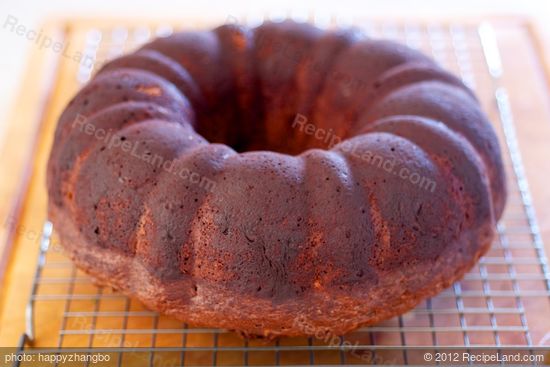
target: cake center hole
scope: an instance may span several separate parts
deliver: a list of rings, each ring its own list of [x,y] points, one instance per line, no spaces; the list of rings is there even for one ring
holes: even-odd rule
[[[281,111],[271,115],[265,115],[263,111],[248,111],[244,113],[225,114],[221,113],[208,116],[199,116],[197,126],[197,132],[210,142],[224,144],[229,146],[239,153],[251,151],[271,151],[286,154],[297,155],[311,148],[331,149],[341,138],[335,135],[332,129],[322,129],[317,126],[305,114]]]

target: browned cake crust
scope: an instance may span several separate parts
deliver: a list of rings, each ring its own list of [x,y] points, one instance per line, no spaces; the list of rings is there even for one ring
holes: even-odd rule
[[[395,43],[368,39],[352,30],[323,31],[310,25],[289,22],[267,23],[252,29],[227,24],[211,31],[185,32],[155,40],[133,53],[110,62],[74,97],[60,117],[48,166],[49,213],[64,247],[77,265],[100,282],[137,298],[149,307],[193,324],[235,330],[247,335],[270,337],[328,332],[337,335],[400,314],[459,279],[488,250],[505,203],[505,181],[497,138],[470,89],[421,53]]]

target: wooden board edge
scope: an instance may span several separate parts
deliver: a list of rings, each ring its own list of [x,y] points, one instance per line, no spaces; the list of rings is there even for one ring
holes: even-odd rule
[[[8,115],[8,127],[5,143],[0,150],[0,165],[6,167],[5,161],[11,160],[10,154],[15,151],[23,158],[17,163],[21,171],[14,173],[7,195],[14,195],[9,203],[4,203],[9,207],[0,234],[0,299],[3,299],[3,285],[8,268],[19,224],[19,219],[23,211],[27,192],[34,169],[34,161],[36,150],[36,146],[41,134],[43,125],[58,72],[60,54],[52,51],[48,52],[42,52],[34,47],[29,54],[28,62],[25,69],[24,79],[18,92],[16,102]],[[29,108],[29,99],[40,102],[32,117],[21,123],[9,123],[16,120],[20,108]],[[56,32],[65,35],[65,28],[53,22],[48,22],[41,28],[52,34]],[[28,130],[33,134],[29,137],[24,135]],[[42,68],[37,71],[37,66]]]

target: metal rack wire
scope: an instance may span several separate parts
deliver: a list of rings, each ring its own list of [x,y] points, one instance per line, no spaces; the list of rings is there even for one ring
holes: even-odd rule
[[[515,134],[514,118],[507,90],[502,80],[503,66],[495,33],[490,25],[398,24],[364,22],[359,25],[375,36],[396,39],[432,54],[439,63],[461,76],[465,83],[475,89],[486,106],[493,106],[495,127],[502,141],[510,193],[506,212],[498,227],[498,237],[489,252],[465,278],[437,296],[424,302],[411,312],[375,326],[361,329],[346,336],[324,340],[320,338],[291,338],[269,343],[242,339],[227,331],[192,327],[145,309],[136,301],[107,289],[98,288],[59,251],[60,247],[52,241],[52,224],[45,222],[36,274],[27,312],[27,329],[22,339],[21,350],[27,351],[46,317],[57,317],[58,337],[56,341],[49,341],[49,347],[59,348],[74,347],[84,351],[102,349],[113,354],[112,365],[243,365],[266,364],[274,365],[355,364],[421,364],[426,362],[417,351],[513,349],[533,354],[540,346],[540,330],[536,330],[535,315],[540,314],[550,315],[550,271],[536,220]],[[144,27],[101,29],[91,29],[87,32],[85,52],[95,60],[109,59],[142,43],[152,36],[171,32],[171,27],[165,26],[154,29]],[[89,79],[94,70],[82,65],[74,80],[81,84]]]

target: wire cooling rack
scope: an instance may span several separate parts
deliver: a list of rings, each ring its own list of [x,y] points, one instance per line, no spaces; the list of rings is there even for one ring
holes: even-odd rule
[[[411,312],[372,327],[364,328],[342,337],[287,338],[272,342],[244,340],[229,331],[194,327],[147,310],[137,301],[105,288],[97,287],[64,256],[55,240],[51,223],[45,222],[35,279],[27,310],[27,329],[21,339],[20,352],[32,352],[32,346],[45,346],[53,350],[72,347],[82,351],[103,350],[113,356],[108,365],[126,366],[219,365],[304,365],[327,364],[440,364],[446,360],[425,360],[423,352],[464,351],[474,353],[481,350],[518,350],[532,357],[549,344],[550,294],[550,274],[534,212],[515,134],[515,121],[507,87],[503,81],[504,69],[494,28],[488,24],[448,24],[361,22],[359,26],[372,36],[398,40],[430,54],[446,68],[458,74],[466,84],[475,89],[495,125],[502,146],[508,178],[509,196],[506,212],[498,226],[498,236],[491,249],[463,279],[438,295],[423,302]],[[94,62],[94,68],[82,64],[74,76],[76,85],[85,83],[102,62],[130,50],[154,36],[169,34],[173,29],[168,26],[154,27],[120,27],[89,29],[83,32],[85,56]],[[37,335],[41,328],[53,328],[55,338],[40,341]],[[323,19],[311,19],[322,24]]]

